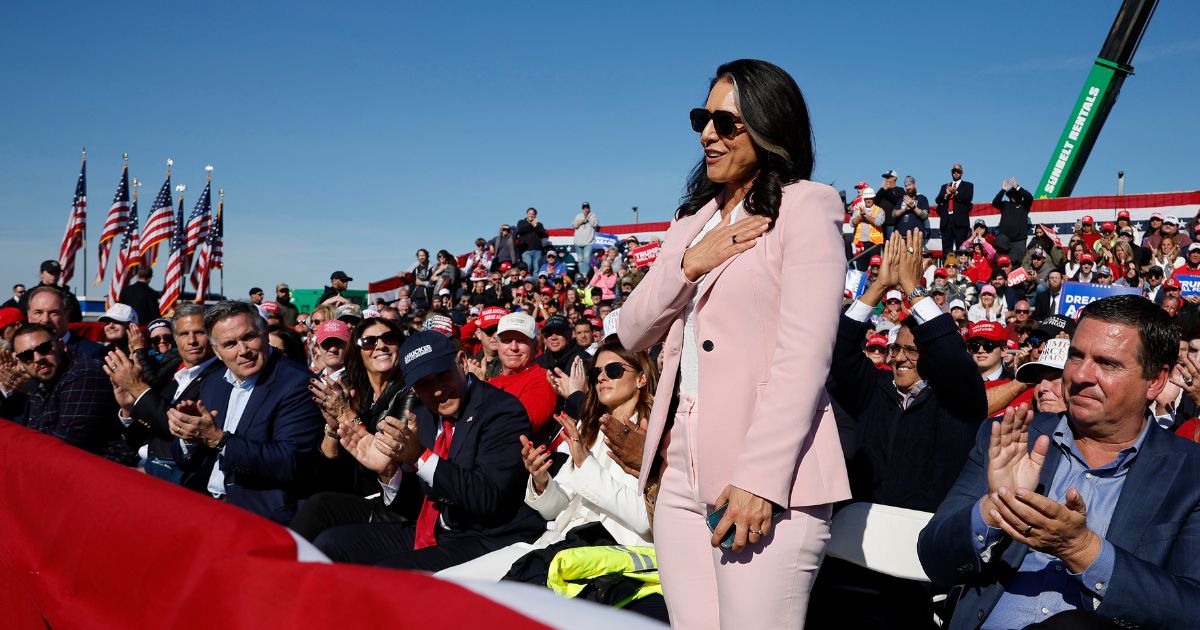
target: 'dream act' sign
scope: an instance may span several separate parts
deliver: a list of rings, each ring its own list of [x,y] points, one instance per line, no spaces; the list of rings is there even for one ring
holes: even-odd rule
[[[1181,291],[1180,295],[1183,297],[1200,296],[1200,274],[1185,274],[1177,273],[1173,276],[1180,284]]]
[[[1129,294],[1141,295],[1140,288],[1111,285],[1106,285],[1068,281],[1063,283],[1062,296],[1059,302],[1058,314],[1077,320],[1080,310],[1092,301],[1116,295]]]

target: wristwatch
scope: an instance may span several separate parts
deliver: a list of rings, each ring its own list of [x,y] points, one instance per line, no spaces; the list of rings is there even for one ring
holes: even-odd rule
[[[213,448],[217,450],[221,450],[227,443],[229,441],[233,434],[226,430]]]
[[[919,285],[915,287],[908,293],[907,298],[908,302],[911,303],[920,298],[927,297],[929,294],[925,287]]]

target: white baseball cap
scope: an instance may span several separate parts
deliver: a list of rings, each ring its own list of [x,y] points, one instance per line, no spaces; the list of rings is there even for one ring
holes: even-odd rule
[[[113,322],[125,324],[134,323],[139,323],[138,314],[128,305],[120,303],[115,303],[99,318],[99,322]]]
[[[960,299],[954,299],[949,302],[948,309],[951,310],[958,308],[965,310],[967,310],[964,301]]]
[[[898,290],[892,289],[887,292],[885,296],[885,301],[893,299],[903,301],[903,296],[902,292]]]
[[[605,316],[603,323],[603,330],[601,339],[605,339],[612,335],[617,334],[619,323],[619,315],[620,309],[615,309]]]
[[[1031,384],[1041,380],[1041,376],[1048,371],[1057,370],[1060,376],[1065,365],[1071,341],[1067,339],[1055,338],[1046,341],[1038,360],[1024,364],[1017,369],[1015,376],[1018,381]]]
[[[531,340],[537,339],[537,328],[536,323],[533,317],[527,313],[521,312],[515,312],[504,316],[500,320],[497,327],[496,335],[509,331],[516,331],[521,333]]]

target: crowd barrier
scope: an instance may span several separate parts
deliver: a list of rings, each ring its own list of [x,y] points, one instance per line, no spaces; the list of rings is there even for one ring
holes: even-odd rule
[[[250,513],[115,464],[8,421],[0,420],[0,627],[7,629],[46,628],[285,628],[485,628],[498,629],[656,627],[631,614],[558,597],[547,590],[518,584],[460,585],[418,573],[327,563],[317,552],[285,528]]]

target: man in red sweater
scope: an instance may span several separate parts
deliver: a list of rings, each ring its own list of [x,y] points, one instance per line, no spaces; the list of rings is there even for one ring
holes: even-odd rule
[[[533,317],[523,311],[506,315],[500,319],[495,336],[497,351],[502,365],[500,374],[488,380],[490,384],[518,398],[529,414],[535,443],[544,443],[553,435],[558,426],[556,422],[549,422],[556,406],[556,394],[548,379],[548,372],[533,361],[537,353],[537,326]]]

